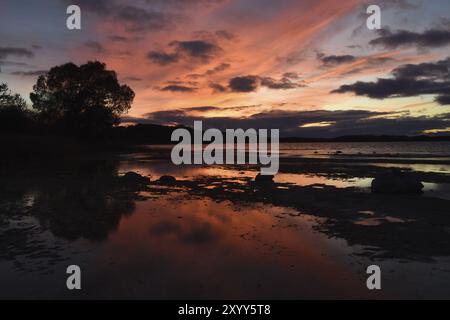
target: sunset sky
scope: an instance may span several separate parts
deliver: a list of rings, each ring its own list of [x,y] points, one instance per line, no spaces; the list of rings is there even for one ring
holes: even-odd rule
[[[389,1],[335,0],[98,0],[2,0],[0,6],[0,82],[7,82],[11,89],[27,98],[38,76],[53,66],[71,61],[80,64],[93,59],[105,62],[108,68],[116,71],[121,82],[126,83],[137,93],[134,103],[124,122],[192,125],[193,120],[205,120],[206,125],[220,128],[237,127],[280,128],[283,135],[296,136],[332,136],[352,134],[397,134],[450,133],[450,0],[393,0]],[[67,30],[66,25],[66,7],[71,4],[80,5],[82,13],[82,30]],[[368,4],[378,4],[382,10],[382,30],[369,30],[366,26]]]

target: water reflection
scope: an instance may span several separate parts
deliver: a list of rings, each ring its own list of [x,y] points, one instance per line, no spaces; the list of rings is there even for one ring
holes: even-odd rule
[[[250,184],[244,185],[228,181],[227,185],[218,186],[214,189],[206,188],[199,188],[196,183],[180,182],[189,188],[190,193],[222,200],[231,199],[236,202],[257,203],[265,203],[277,206],[293,208],[300,212],[306,213],[326,219],[317,228],[333,237],[337,237],[347,240],[349,244],[373,248],[363,254],[373,258],[384,259],[397,258],[427,261],[433,261],[436,256],[450,256],[450,218],[447,213],[449,204],[447,200],[421,196],[395,195],[377,195],[366,192],[361,192],[354,188],[338,188],[330,186],[323,186],[319,188],[315,186],[305,187],[291,185],[287,188],[281,188],[277,185],[261,188]],[[361,212],[373,212],[372,220],[377,219],[383,223],[369,225],[355,222],[361,220]],[[239,189],[244,192],[236,193],[234,189]],[[208,184],[208,179],[204,179],[203,184]],[[398,223],[399,219],[405,222]]]
[[[73,248],[72,243],[80,238],[92,241],[105,241],[111,233],[117,229],[122,217],[132,213],[135,207],[135,201],[139,198],[136,190],[129,186],[125,186],[118,180],[117,171],[117,163],[109,161],[90,161],[80,163],[75,166],[63,166],[42,172],[25,171],[20,176],[16,173],[4,176],[0,194],[0,261],[8,261],[13,263],[14,269],[23,272],[51,273],[55,265],[69,259]]]
[[[136,213],[122,220],[120,232],[111,235],[107,251],[119,255],[126,264],[115,264],[116,271],[126,276],[122,284],[129,282],[131,277],[140,283],[132,292],[151,298],[246,298],[250,297],[275,298],[332,296],[340,291],[345,296],[345,290],[364,297],[367,293],[359,282],[356,271],[358,267],[348,268],[347,263],[352,259],[347,256],[349,252],[343,242],[330,240],[325,236],[316,234],[311,227],[317,223],[314,218],[286,208],[257,205],[236,205],[228,201],[219,202],[206,198],[186,200],[183,194],[174,194],[165,199],[153,199],[137,204]],[[99,277],[107,277],[111,271],[105,266]],[[95,264],[101,263],[109,254],[103,254]],[[315,285],[304,289],[311,281],[315,281]],[[334,243],[332,250],[329,243]]]
[[[424,197],[375,196],[353,187],[361,180],[344,181],[325,177],[288,173],[279,175],[275,186],[262,188],[250,183],[255,173],[247,168],[228,170],[218,167],[171,167],[161,161],[89,161],[73,167],[6,177],[0,188],[0,273],[2,284],[0,297],[180,298],[322,298],[414,296],[418,291],[413,281],[431,283],[450,282],[450,276],[432,268],[426,262],[432,261],[441,269],[449,266],[450,246],[450,221],[447,214],[449,201]],[[416,280],[403,284],[401,274],[392,271],[386,276],[389,281],[399,285],[379,293],[370,293],[364,288],[365,265],[373,263],[374,259],[387,270],[396,270],[399,259],[408,262]],[[122,184],[119,175],[131,170],[156,178],[164,174],[173,174],[182,179],[171,187],[152,183],[147,187]],[[82,266],[87,287],[73,296],[61,287],[66,265],[74,262]],[[431,292],[441,297],[446,295],[445,289]],[[33,284],[33,291],[26,291],[28,282]]]

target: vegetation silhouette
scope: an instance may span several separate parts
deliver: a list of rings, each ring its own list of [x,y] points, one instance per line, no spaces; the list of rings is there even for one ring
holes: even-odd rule
[[[27,106],[25,100],[18,94],[13,94],[5,83],[0,83],[0,132],[20,132],[25,130],[31,123],[31,117],[30,111],[27,110]]]
[[[30,98],[33,104],[33,108],[37,114],[38,119],[45,127],[54,128],[61,132],[82,136],[97,137],[104,135],[114,126],[120,123],[120,117],[130,109],[135,95],[132,89],[126,85],[122,85],[118,82],[116,72],[107,69],[104,63],[96,61],[87,63],[79,66],[69,63],[51,68],[45,75],[41,75],[34,86]]]

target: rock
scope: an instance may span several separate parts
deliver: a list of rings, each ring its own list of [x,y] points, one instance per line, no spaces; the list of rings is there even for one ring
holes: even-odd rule
[[[424,186],[420,180],[415,177],[399,171],[393,171],[392,173],[388,174],[381,175],[377,177],[372,181],[371,186],[372,193],[393,194],[418,194],[422,193]]]
[[[275,182],[273,180],[274,176],[272,175],[264,175],[258,174],[255,178],[255,182],[258,183],[271,183]]]
[[[158,181],[162,183],[169,184],[177,183],[176,182],[176,178],[172,176],[168,175],[163,175],[165,176],[161,176]]]
[[[123,176],[122,175],[121,180],[126,183],[128,184],[141,185],[146,185],[150,183],[150,178],[146,177],[134,172],[128,172]]]

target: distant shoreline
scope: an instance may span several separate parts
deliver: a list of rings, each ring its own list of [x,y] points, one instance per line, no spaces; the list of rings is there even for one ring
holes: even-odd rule
[[[319,137],[283,137],[283,132],[281,132],[280,143],[323,142],[419,142],[450,141],[450,135],[427,135],[407,136],[385,135],[353,135],[321,138]],[[176,142],[172,142],[170,138],[172,131],[178,128],[185,128],[194,131],[190,128],[181,126],[168,126],[152,124],[138,124],[138,125],[126,127],[119,127],[114,129],[117,133],[115,136],[127,141],[130,141],[136,144],[176,144]]]
[[[280,138],[280,142],[285,143],[317,142],[431,142],[446,141],[450,141],[450,136],[405,136],[375,135],[362,135],[360,136],[343,136],[332,138],[314,138],[292,137]]]

